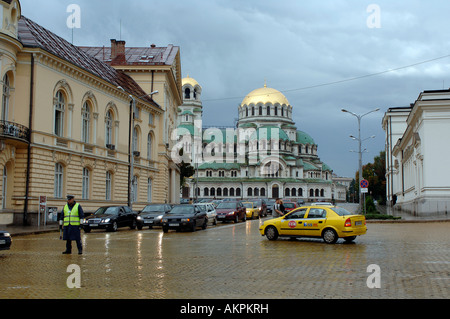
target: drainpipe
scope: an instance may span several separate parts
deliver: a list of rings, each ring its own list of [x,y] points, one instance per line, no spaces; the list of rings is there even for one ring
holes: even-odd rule
[[[29,106],[29,122],[28,129],[29,127],[28,146],[27,159],[26,180],[25,201],[24,205],[23,218],[23,226],[27,226],[28,212],[28,205],[29,193],[30,179],[31,145],[32,139],[31,141],[32,127],[33,108],[34,94],[34,56],[31,52],[31,64],[30,87],[30,92],[29,97],[30,101]]]

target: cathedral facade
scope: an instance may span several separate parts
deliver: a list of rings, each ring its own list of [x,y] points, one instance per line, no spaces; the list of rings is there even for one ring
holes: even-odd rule
[[[318,155],[318,146],[312,137],[305,132],[298,130],[292,118],[293,107],[281,92],[266,85],[249,93],[238,106],[238,121],[235,127],[206,127],[202,125],[203,104],[201,100],[202,88],[196,80],[188,76],[182,80],[183,104],[178,108],[177,150],[183,149],[183,162],[190,162],[195,169],[195,174],[184,185],[183,198],[234,198],[238,199],[251,198],[270,198],[303,199],[307,201],[346,201],[346,187],[339,183],[333,181],[333,171],[328,165],[321,161]]]

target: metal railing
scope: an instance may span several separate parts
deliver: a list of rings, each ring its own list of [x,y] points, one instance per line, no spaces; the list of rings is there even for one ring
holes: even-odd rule
[[[30,132],[29,128],[26,127],[20,124],[6,121],[0,120],[0,136],[8,138],[12,138],[21,140],[24,142],[29,143]]]

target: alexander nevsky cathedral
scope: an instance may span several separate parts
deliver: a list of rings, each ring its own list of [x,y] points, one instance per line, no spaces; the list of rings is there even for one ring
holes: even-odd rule
[[[238,199],[255,198],[270,198],[303,199],[307,201],[346,201],[346,187],[333,178],[332,169],[320,160],[317,154],[318,146],[310,135],[298,129],[292,118],[293,107],[281,92],[266,85],[249,93],[238,106],[238,120],[235,127],[226,127],[202,126],[203,105],[201,100],[202,88],[196,80],[188,76],[182,80],[183,103],[178,110],[178,125],[177,134],[179,148],[183,148],[184,162],[189,162],[196,170],[196,174],[187,180],[182,191],[183,198],[234,198]]]

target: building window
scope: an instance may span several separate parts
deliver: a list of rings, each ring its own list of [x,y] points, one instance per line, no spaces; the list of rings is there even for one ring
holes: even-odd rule
[[[58,163],[55,166],[54,185],[54,197],[57,198],[62,198],[63,196],[63,168],[62,164]]]
[[[54,122],[55,120],[54,127],[54,134],[58,136],[62,137],[64,133],[64,121],[65,103],[65,99],[62,91],[58,91],[56,95],[56,103],[54,109]]]
[[[113,117],[111,111],[108,111],[106,114],[105,122],[106,126],[106,135],[105,142],[106,140],[106,145],[110,145],[114,144],[113,139]]]
[[[148,136],[147,145],[147,159],[150,160],[152,159],[152,136],[149,132]]]
[[[82,199],[85,200],[89,199],[89,194],[90,176],[90,172],[88,168],[83,168],[82,179]]]
[[[136,126],[133,130],[133,134],[132,139],[133,137],[132,144],[132,151],[135,152],[139,151],[138,143],[139,141],[139,135],[137,127]]]
[[[185,99],[190,99],[190,90],[191,89],[187,88],[185,90]]]
[[[267,115],[270,116],[270,106],[267,106]]]
[[[154,117],[152,113],[150,113],[149,116],[149,123],[147,124],[153,125],[154,123]]]
[[[262,106],[259,106],[259,114],[260,116],[263,115],[263,110]]]
[[[6,121],[8,121],[9,106],[10,94],[10,86],[9,79],[7,74],[6,73],[3,79],[3,86],[2,105],[2,115],[1,120]]]
[[[209,196],[209,189],[208,188],[204,188],[204,195],[205,197]]]
[[[107,200],[111,200],[112,182],[112,174],[110,172],[106,172],[106,194],[105,199]]]
[[[137,202],[138,196],[138,180],[137,176],[134,176],[132,180],[132,202]]]
[[[148,184],[147,195],[147,199],[148,203],[151,203],[152,201],[152,179],[150,178],[148,178]]]
[[[2,187],[2,209],[4,209],[6,208],[7,194],[7,168],[5,165],[3,170]]]
[[[82,142],[86,143],[90,143],[90,134],[91,118],[90,111],[91,109],[88,102],[85,102],[82,109]]]

